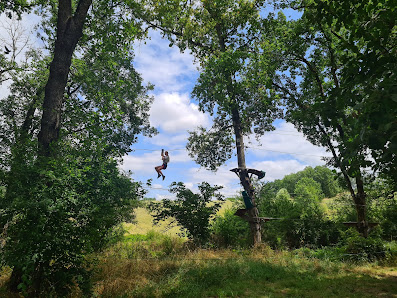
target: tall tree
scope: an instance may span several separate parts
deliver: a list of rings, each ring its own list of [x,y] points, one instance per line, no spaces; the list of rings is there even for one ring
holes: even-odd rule
[[[61,115],[64,99],[64,95],[73,55],[77,44],[83,34],[83,29],[86,19],[88,11],[92,3],[92,0],[79,0],[74,12],[72,0],[59,0],[58,5],[55,46],[53,53],[53,59],[50,65],[50,74],[46,85],[43,106],[43,111],[40,132],[38,136],[39,146],[39,152],[41,156],[51,156],[50,144],[58,140],[61,120]]]
[[[207,0],[197,1],[181,1],[176,0],[167,2],[159,1],[143,1],[146,5],[146,14],[142,12],[141,17],[147,21],[151,27],[158,28],[170,39],[171,43],[179,46],[182,51],[189,49],[200,64],[201,70],[200,76],[192,94],[198,100],[200,110],[214,116],[213,124],[210,130],[201,127],[190,133],[189,142],[187,146],[191,156],[201,165],[213,171],[232,156],[233,149],[236,149],[238,167],[236,171],[239,177],[241,184],[251,199],[254,206],[249,212],[251,229],[254,243],[261,243],[261,228],[255,203],[255,194],[246,165],[244,136],[250,135],[253,131],[259,136],[270,130],[275,129],[272,125],[273,120],[281,115],[281,111],[276,107],[276,102],[269,97],[266,88],[252,70],[250,66],[251,61],[257,60],[257,41],[260,34],[260,13],[265,1],[256,0],[228,1],[211,1]]]
[[[334,47],[339,51],[340,67],[340,73],[338,77],[341,85],[345,86],[343,93],[333,95],[351,102],[350,106],[361,127],[360,134],[361,141],[367,145],[370,154],[375,161],[371,166],[382,175],[389,178],[394,186],[394,191],[397,191],[397,123],[396,119],[397,103],[397,75],[395,66],[397,62],[397,21],[395,15],[396,5],[395,1],[383,0],[374,2],[353,0],[354,1],[343,1],[338,3],[325,1],[304,1],[306,18],[316,24],[322,24],[334,38]]]
[[[327,4],[321,1],[317,8],[314,2],[304,3],[305,10],[301,20],[294,22],[286,22],[285,18],[280,17],[276,27],[274,22],[268,22],[269,30],[274,33],[265,36],[271,41],[263,44],[279,43],[280,51],[272,55],[272,64],[277,66],[279,72],[270,82],[284,99],[288,109],[286,117],[314,144],[325,146],[334,156],[328,160],[329,165],[339,169],[355,203],[359,230],[365,237],[369,231],[366,213],[366,199],[365,186],[366,168],[371,167],[375,170],[379,168],[380,156],[383,152],[390,157],[395,155],[388,150],[389,146],[393,146],[393,132],[388,137],[381,132],[376,147],[374,151],[370,140],[377,132],[371,124],[382,120],[371,119],[380,117],[374,112],[380,108],[373,105],[378,99],[374,94],[384,90],[382,84],[391,84],[389,78],[395,75],[393,70],[389,68],[390,59],[386,59],[381,71],[377,71],[375,66],[368,68],[367,62],[361,63],[375,49],[354,31],[333,22],[321,22],[320,12]],[[386,130],[393,126],[393,116],[395,109],[390,112],[385,112],[384,124],[388,123]],[[372,69],[376,74],[369,82],[363,77]],[[263,50],[271,55],[272,47],[266,46]],[[392,34],[394,26],[389,27],[385,35]],[[384,108],[393,104],[381,101]],[[388,169],[393,158],[383,165]],[[370,11],[373,17],[378,14],[374,11]],[[389,95],[389,90],[381,92]],[[370,153],[374,158],[370,159]]]
[[[115,229],[123,221],[131,219],[134,202],[143,192],[138,183],[134,183],[125,175],[119,172],[117,160],[128,151],[139,133],[150,134],[154,132],[148,121],[148,112],[152,99],[146,95],[149,87],[143,86],[141,77],[134,69],[132,63],[133,58],[132,43],[141,31],[122,2],[116,4],[106,0],[94,2],[85,15],[86,23],[76,43],[78,17],[79,5],[71,0],[72,9],[66,24],[62,23],[58,32],[59,18],[65,19],[64,12],[59,11],[67,1],[58,5],[52,2],[41,6],[44,36],[48,51],[54,57],[43,57],[36,52],[30,71],[15,78],[10,90],[11,94],[0,106],[0,120],[8,125],[0,131],[1,138],[9,137],[9,142],[2,145],[0,184],[7,188],[0,201],[0,209],[2,234],[1,261],[13,268],[10,287],[30,296],[54,295],[63,296],[67,294],[71,284],[77,283],[89,294],[89,267],[86,254],[102,249],[116,233]],[[51,125],[42,119],[48,119],[57,120]],[[56,52],[62,44],[69,49],[61,48],[57,57]],[[47,67],[50,63],[53,70],[49,75]],[[46,138],[43,131],[50,131]],[[48,106],[56,108],[48,110]]]

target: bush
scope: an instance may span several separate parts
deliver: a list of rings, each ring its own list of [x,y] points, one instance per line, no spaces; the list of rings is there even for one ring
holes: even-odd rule
[[[261,200],[260,208],[260,212],[262,216],[279,218],[283,219],[265,223],[263,230],[263,237],[266,242],[274,248],[289,248],[310,247],[314,248],[337,243],[339,236],[338,226],[326,218],[325,210],[320,204],[320,199],[322,195],[320,185],[312,179],[304,177],[296,184],[295,196],[293,200],[286,189],[280,189],[275,196]]]
[[[211,231],[212,229],[212,242],[215,246],[220,247],[245,247],[249,246],[250,242],[250,230],[248,222],[244,221],[239,217],[234,214],[236,210],[234,209],[226,209],[224,214],[215,218],[212,224]]]
[[[13,269],[10,281],[10,289],[19,290],[26,295],[33,296],[51,295],[66,296],[76,284],[87,294],[90,290],[90,264],[89,255],[104,248],[111,239],[120,235],[120,230],[115,229],[121,222],[131,218],[133,203],[137,196],[137,185],[131,182],[130,178],[119,173],[116,161],[106,158],[79,159],[72,156],[64,156],[45,165],[29,163],[15,163],[6,181],[8,185],[6,199],[1,202],[0,210],[4,215],[1,219],[7,221],[3,236],[5,241],[0,250],[1,261]]]
[[[210,222],[215,216],[220,207],[224,197],[216,191],[223,187],[217,186],[212,187],[206,181],[199,185],[200,193],[196,194],[186,188],[182,182],[177,183],[173,182],[169,191],[176,194],[177,198],[175,200],[165,199],[158,203],[149,203],[148,208],[153,214],[154,220],[155,223],[170,218],[174,218],[179,226],[185,229],[188,238],[192,240],[195,245],[202,245],[207,243],[210,235]],[[214,197],[215,201],[211,201]]]
[[[365,238],[358,233],[356,229],[351,228],[344,232],[342,234],[340,245],[343,250],[344,254],[344,259],[352,261],[371,261],[380,260],[386,258],[389,254],[384,241],[381,239],[377,233],[372,233],[369,237]]]

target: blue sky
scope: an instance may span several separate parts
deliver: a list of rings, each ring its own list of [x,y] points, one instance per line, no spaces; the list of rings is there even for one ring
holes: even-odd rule
[[[149,40],[137,42],[134,46],[135,58],[135,67],[142,76],[145,82],[154,84],[155,88],[153,92],[154,102],[150,111],[150,123],[159,130],[159,134],[151,138],[141,136],[136,144],[132,146],[133,151],[123,158],[123,163],[119,166],[126,171],[132,171],[132,176],[134,180],[145,182],[149,179],[153,179],[152,187],[147,187],[148,192],[147,197],[153,197],[159,199],[173,196],[168,191],[169,186],[173,181],[182,182],[196,192],[198,184],[204,181],[223,186],[222,192],[227,196],[233,196],[240,192],[241,188],[237,176],[229,170],[238,166],[235,155],[215,173],[200,167],[189,156],[185,148],[188,135],[188,130],[192,130],[199,125],[209,127],[211,123],[210,116],[199,112],[197,104],[190,95],[199,73],[191,55],[187,52],[181,54],[178,48],[169,46],[167,41],[161,38],[159,32],[151,31]],[[321,156],[330,156],[324,149],[311,144],[290,124],[280,119],[275,121],[276,131],[267,133],[260,139],[260,144],[256,142],[254,137],[250,138],[253,143],[246,151],[247,166],[266,171],[265,181],[272,181],[301,170],[308,166],[324,165]],[[168,169],[163,172],[166,176],[165,180],[158,179],[154,167],[162,163],[160,154],[162,147],[170,152],[170,161]],[[40,43],[34,40],[35,32],[29,32],[37,18],[25,17],[21,25],[25,28],[25,33],[31,37],[31,42],[40,48]],[[2,84],[0,88],[0,97],[6,94],[7,84]],[[7,32],[0,27],[0,39],[7,39]],[[6,22],[5,16],[0,16],[0,22]],[[247,146],[248,137],[245,141]]]
[[[139,142],[132,147],[134,151],[124,158],[123,169],[133,171],[132,177],[137,180],[144,181],[148,179],[153,179],[153,185],[147,188],[148,192],[147,196],[159,199],[172,196],[167,190],[172,181],[182,182],[193,191],[197,191],[197,185],[203,181],[224,186],[223,193],[228,196],[233,196],[241,191],[238,178],[230,169],[237,167],[236,155],[215,173],[202,168],[191,159],[185,149],[188,134],[187,130],[192,130],[199,125],[210,127],[211,121],[209,116],[198,111],[197,103],[192,99],[190,94],[192,90],[199,73],[193,61],[193,57],[186,52],[181,54],[178,48],[174,47],[170,48],[167,41],[162,39],[158,32],[152,31],[150,40],[137,43],[135,47],[136,58],[135,65],[145,81],[155,84],[155,88],[152,94],[155,99],[150,114],[151,124],[159,130],[159,134],[153,138],[141,137]],[[275,121],[276,131],[267,133],[260,139],[260,144],[256,142],[254,137],[249,139],[253,142],[246,151],[247,166],[266,171],[266,176],[263,180],[272,181],[301,170],[308,166],[324,165],[321,156],[330,156],[324,149],[311,144],[290,124],[280,119]],[[161,158],[160,154],[162,147],[170,152],[170,161],[168,169],[163,172],[166,176],[165,180],[158,179],[154,167],[161,164]]]

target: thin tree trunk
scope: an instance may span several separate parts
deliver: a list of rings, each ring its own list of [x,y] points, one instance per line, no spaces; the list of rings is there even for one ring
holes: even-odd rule
[[[328,147],[332,154],[335,159],[337,165],[341,171],[352,198],[354,202],[357,214],[357,229],[364,237],[368,236],[369,227],[368,226],[368,222],[366,216],[366,195],[364,189],[362,177],[361,175],[357,176],[356,179],[357,191],[354,190],[352,183],[345,167],[342,163],[340,157],[332,144],[331,140],[322,124],[318,120],[317,126],[321,132],[326,138]],[[293,97],[298,107],[304,110],[308,109],[300,103],[292,94],[278,85],[275,84],[276,87],[286,92]],[[343,139],[345,135],[341,126],[339,126],[338,130],[341,137]]]
[[[245,156],[244,143],[239,112],[237,109],[232,109],[232,115],[233,125],[236,139],[236,143],[238,163],[240,181],[245,190],[248,194],[251,199],[254,206],[252,209],[248,210],[249,221],[252,238],[254,246],[262,242],[261,237],[261,226],[258,218],[259,214],[258,210],[256,206],[256,202],[254,189],[251,183],[246,166],[245,160]]]
[[[360,175],[356,177],[357,192],[354,198],[357,214],[357,228],[360,233],[365,237],[368,237],[368,223],[366,213],[367,208],[366,203],[366,195],[364,189],[362,177]]]

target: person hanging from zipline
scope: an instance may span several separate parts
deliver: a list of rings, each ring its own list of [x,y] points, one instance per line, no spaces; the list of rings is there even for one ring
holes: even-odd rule
[[[163,162],[164,163],[160,166],[156,166],[155,169],[158,174],[158,179],[161,175],[163,177],[163,181],[165,178],[165,174],[164,176],[161,170],[165,170],[167,167],[167,165],[170,160],[168,153],[168,151],[165,151],[164,153],[164,149],[162,149],[161,154]]]

